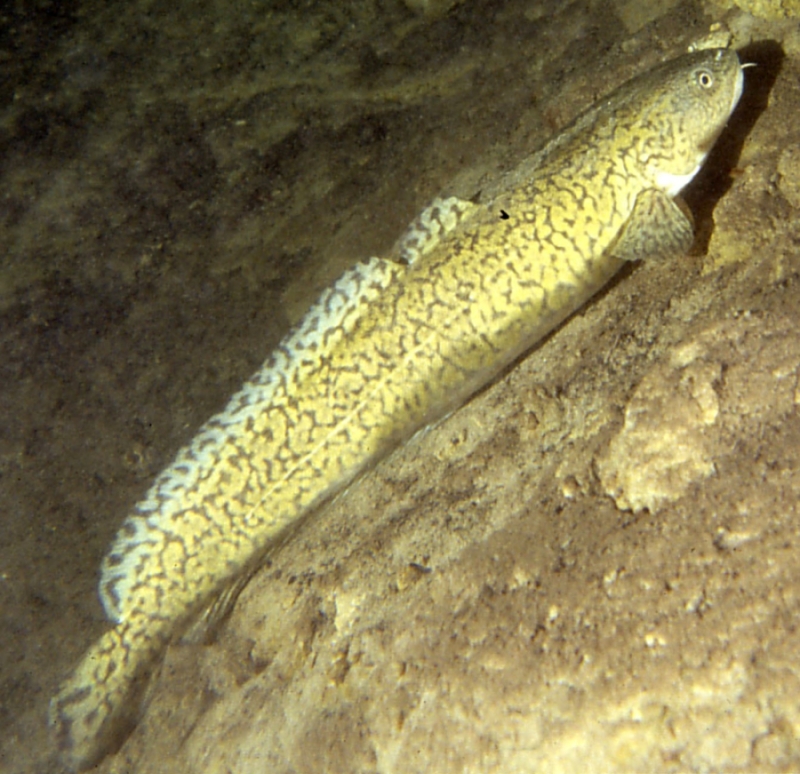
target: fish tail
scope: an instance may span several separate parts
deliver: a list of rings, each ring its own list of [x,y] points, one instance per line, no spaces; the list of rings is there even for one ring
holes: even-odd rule
[[[73,771],[82,771],[95,765],[105,756],[119,748],[140,714],[143,694],[148,682],[148,674],[153,662],[162,651],[166,643],[165,633],[149,631],[145,638],[140,631],[133,638],[130,625],[124,623],[108,631],[89,649],[82,660],[60,687],[59,692],[51,701],[49,711],[49,724],[63,763]]]

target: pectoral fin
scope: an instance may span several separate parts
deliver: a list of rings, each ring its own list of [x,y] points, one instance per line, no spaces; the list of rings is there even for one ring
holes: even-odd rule
[[[658,189],[647,189],[638,195],[632,214],[610,249],[610,253],[623,260],[634,261],[645,259],[665,259],[679,257],[688,253],[694,240],[693,225],[690,214],[679,202]]]

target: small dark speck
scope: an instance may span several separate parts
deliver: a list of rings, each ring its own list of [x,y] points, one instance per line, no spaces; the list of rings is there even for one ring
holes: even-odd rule
[[[507,220],[511,217],[510,216],[506,211],[501,209],[500,214],[501,219],[503,220]]]

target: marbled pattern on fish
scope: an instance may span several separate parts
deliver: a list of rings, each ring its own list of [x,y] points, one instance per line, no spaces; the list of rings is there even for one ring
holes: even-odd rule
[[[743,82],[739,60],[732,50],[714,49],[687,54],[633,80],[599,102],[538,153],[482,193],[480,200],[438,199],[420,215],[386,258],[375,258],[347,272],[323,296],[221,413],[210,419],[157,480],[124,523],[103,564],[99,595],[113,627],[94,644],[51,702],[51,724],[66,764],[76,769],[92,765],[120,744],[138,712],[138,697],[153,664],[172,636],[226,587],[252,569],[277,536],[417,430],[449,413],[561,322],[606,283],[628,259],[677,256],[690,247],[693,227],[673,198],[696,173],[738,101]]]

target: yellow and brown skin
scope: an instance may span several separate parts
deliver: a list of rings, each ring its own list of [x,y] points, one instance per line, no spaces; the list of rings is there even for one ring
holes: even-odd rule
[[[374,259],[350,271],[327,292],[223,411],[210,420],[158,479],[122,527],[102,567],[101,599],[114,626],[92,646],[52,701],[50,721],[66,764],[76,770],[93,765],[120,744],[138,713],[140,691],[153,664],[171,638],[219,593],[253,567],[278,535],[415,432],[454,409],[590,298],[627,260],[681,254],[691,245],[692,225],[672,199],[698,169],[738,101],[743,83],[737,54],[726,49],[711,49],[682,56],[632,81],[599,102],[535,156],[494,185],[483,203],[439,199],[418,217],[387,259]]]

